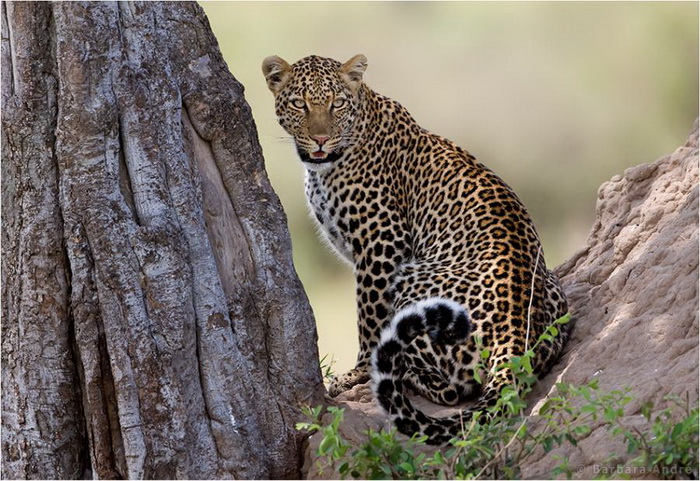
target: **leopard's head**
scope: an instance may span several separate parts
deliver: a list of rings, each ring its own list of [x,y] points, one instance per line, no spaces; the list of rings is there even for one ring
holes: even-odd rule
[[[330,166],[353,142],[353,130],[360,108],[362,77],[367,65],[367,58],[363,55],[356,55],[344,64],[332,59],[315,56],[306,57],[290,65],[280,57],[270,56],[263,61],[262,70],[269,88],[275,96],[275,107],[279,124],[294,138],[298,152],[305,166],[312,170],[322,170]]]

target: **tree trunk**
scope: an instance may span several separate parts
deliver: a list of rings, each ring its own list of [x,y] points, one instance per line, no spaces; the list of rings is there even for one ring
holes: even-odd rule
[[[294,429],[300,405],[321,403],[323,393],[312,313],[291,261],[291,245],[282,208],[267,179],[255,126],[240,84],[229,73],[202,10],[194,3],[166,2],[2,3],[2,97],[3,103],[2,426],[3,478],[81,478],[87,468],[98,478],[298,478],[301,439]]]

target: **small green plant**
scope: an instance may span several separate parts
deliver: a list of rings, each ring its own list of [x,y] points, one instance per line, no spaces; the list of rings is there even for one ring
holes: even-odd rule
[[[629,454],[637,454],[624,466],[617,465],[607,471],[623,474],[651,474],[657,479],[698,479],[698,407],[691,408],[689,399],[682,401],[676,396],[665,396],[664,401],[670,402],[670,406],[655,413],[653,403],[647,402],[641,408],[641,414],[650,426],[647,430],[643,431],[636,426],[627,426],[620,412],[605,412],[605,419],[613,435],[623,437]],[[680,420],[676,421],[678,411],[684,413]]]
[[[340,464],[337,472],[343,477],[349,475],[354,478],[373,479],[418,479],[422,476],[426,454],[416,452],[417,447],[423,445],[425,438],[413,437],[404,442],[396,437],[396,428],[387,431],[383,429],[378,432],[370,430],[366,431],[367,439],[359,448],[352,453],[351,459]]]
[[[642,467],[654,474],[659,474],[662,479],[677,479],[682,476],[688,479],[698,479],[698,428],[699,424],[698,407],[690,408],[689,398],[683,402],[673,395],[665,398],[676,407],[685,411],[685,416],[678,422],[673,423],[673,408],[669,407],[655,414],[652,413],[653,405],[646,403],[642,408],[642,414],[648,422],[652,423],[650,435],[645,435],[636,428],[627,428],[621,425],[618,434],[622,434],[627,441],[629,452],[641,453],[631,461],[631,465]]]
[[[321,422],[323,406],[318,406],[314,407],[304,407],[301,412],[311,421],[296,423],[295,429],[312,433],[319,431],[323,437],[316,452],[317,462],[317,467],[321,473],[326,467],[332,467],[334,462],[345,457],[350,448],[350,444],[340,435],[338,430],[344,416],[344,410],[333,406],[326,408],[332,418],[330,424],[324,425]]]
[[[328,360],[329,354],[325,354],[320,360],[320,366],[323,378],[325,382],[330,382],[335,378],[335,374],[333,370],[333,366],[336,362],[332,354]]]
[[[628,463],[623,467],[611,462],[597,473],[598,478],[651,476],[662,479],[681,478],[698,479],[698,408],[676,398],[665,398],[672,406],[654,413],[654,405],[646,403],[641,410],[646,426],[627,426],[624,408],[632,399],[628,389],[601,393],[596,379],[583,386],[558,383],[554,394],[542,406],[536,416],[525,416],[525,395],[531,391],[536,379],[532,365],[535,350],[540,343],[552,340],[558,333],[558,326],[569,321],[567,316],[555,321],[522,356],[513,358],[496,369],[509,369],[513,383],[503,389],[495,406],[484,412],[476,412],[464,423],[461,436],[453,439],[442,449],[429,448],[425,443],[426,437],[414,436],[410,438],[398,436],[395,429],[366,432],[367,439],[355,448],[337,431],[343,418],[343,409],[328,407],[332,419],[328,425],[321,424],[322,407],[308,408],[304,413],[313,421],[298,424],[297,429],[322,433],[322,439],[316,452],[318,472],[333,467],[341,478],[368,479],[516,479],[520,477],[520,465],[526,457],[549,452],[557,446],[577,443],[601,425],[606,427],[611,436],[622,438],[626,444]],[[552,476],[564,475],[570,479],[575,472],[566,458],[559,458],[559,464],[551,471]],[[486,371],[485,363],[491,353],[484,349],[480,351],[482,365],[474,371]],[[620,455],[614,455],[609,459],[619,459]]]

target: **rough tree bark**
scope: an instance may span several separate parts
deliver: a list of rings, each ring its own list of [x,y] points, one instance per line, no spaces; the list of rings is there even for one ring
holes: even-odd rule
[[[267,180],[254,123],[240,84],[229,73],[202,10],[194,3],[165,2],[2,3],[2,174],[2,297],[2,478],[81,478],[86,471],[99,478],[286,478],[299,476],[300,440],[293,427],[301,404],[321,402],[323,393],[312,313],[291,261],[291,248],[283,211]]]

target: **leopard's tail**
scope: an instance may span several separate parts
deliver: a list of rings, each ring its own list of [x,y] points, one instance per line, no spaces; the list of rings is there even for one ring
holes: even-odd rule
[[[383,332],[379,343],[373,352],[372,361],[372,389],[379,404],[392,418],[399,431],[409,436],[415,433],[428,436],[428,444],[441,444],[458,435],[461,431],[462,419],[460,414],[443,418],[431,417],[416,409],[406,395],[406,387],[405,374],[409,367],[405,355],[408,345],[419,336],[427,336],[432,344],[442,344],[448,349],[453,345],[464,343],[472,331],[472,324],[467,310],[455,302],[441,298],[431,298],[403,309],[396,314],[389,325]]]

